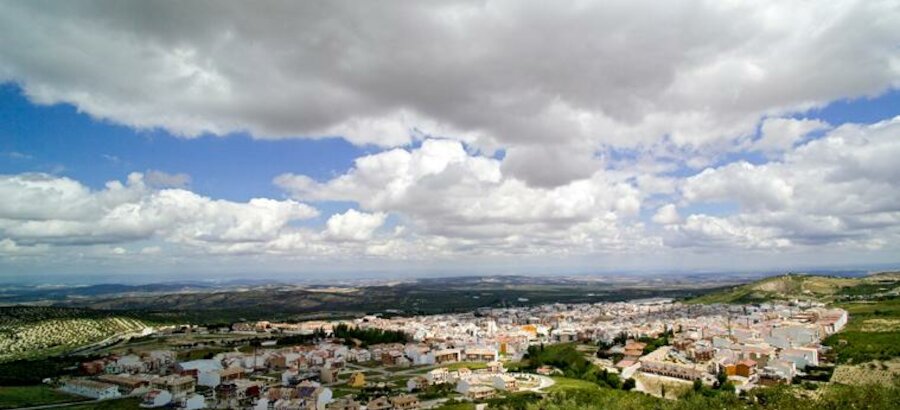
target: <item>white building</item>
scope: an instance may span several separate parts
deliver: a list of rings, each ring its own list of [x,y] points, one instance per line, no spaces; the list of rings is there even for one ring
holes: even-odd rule
[[[107,399],[121,397],[117,385],[90,380],[78,379],[73,379],[67,381],[61,390],[65,392],[85,397],[96,399]]]
[[[143,401],[140,406],[146,408],[152,408],[166,406],[173,400],[173,396],[170,392],[166,390],[155,389],[150,391],[144,396]]]

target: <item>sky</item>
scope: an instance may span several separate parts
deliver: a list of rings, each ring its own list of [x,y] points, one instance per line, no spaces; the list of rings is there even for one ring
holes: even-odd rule
[[[508,274],[845,269],[900,265],[900,5],[896,1],[756,2],[686,1],[665,5],[645,1],[573,2],[492,1],[295,3],[92,1],[0,1],[0,282],[158,280],[222,277],[317,280],[460,274]]]

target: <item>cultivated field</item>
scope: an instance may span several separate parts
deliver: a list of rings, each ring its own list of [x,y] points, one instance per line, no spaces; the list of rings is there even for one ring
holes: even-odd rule
[[[32,357],[38,357],[60,353],[83,346],[102,341],[112,336],[125,333],[138,332],[148,326],[143,322],[134,318],[110,316],[76,317],[84,312],[53,308],[32,308],[17,307],[13,308],[4,308],[0,317],[0,362]]]

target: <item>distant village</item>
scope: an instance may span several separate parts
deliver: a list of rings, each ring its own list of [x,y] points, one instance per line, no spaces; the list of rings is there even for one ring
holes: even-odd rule
[[[449,398],[476,402],[518,391],[542,392],[554,384],[560,370],[547,365],[536,368],[521,367],[530,346],[571,342],[599,348],[584,353],[593,363],[623,378],[637,378],[636,390],[654,394],[646,384],[652,377],[671,382],[714,384],[719,377],[727,377],[737,391],[788,382],[817,366],[828,349],[819,342],[847,324],[848,312],[811,303],[744,305],[686,305],[662,298],[618,303],[562,304],[512,308],[484,308],[470,313],[384,318],[372,315],[344,321],[310,321],[298,323],[244,322],[214,329],[187,325],[153,329],[150,339],[184,331],[197,335],[239,335],[262,342],[218,352],[205,359],[179,360],[179,348],[135,350],[81,363],[82,376],[50,381],[63,391],[93,399],[111,399],[126,396],[141,397],[141,407],[191,409],[214,408],[340,410],[400,410],[438,407]],[[371,344],[333,337],[336,326],[399,332],[408,335],[408,342]],[[317,336],[302,344],[279,345],[288,335]],[[646,342],[665,336],[665,345],[656,346]]]

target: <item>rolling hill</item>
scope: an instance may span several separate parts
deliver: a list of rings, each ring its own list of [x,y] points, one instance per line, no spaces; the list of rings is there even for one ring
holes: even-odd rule
[[[771,277],[750,283],[711,293],[686,300],[687,303],[707,304],[716,303],[724,303],[737,304],[766,302],[776,300],[789,301],[794,300],[815,301],[828,303],[875,296],[883,294],[896,294],[900,286],[900,272],[886,272],[857,278],[796,274],[789,274]]]

